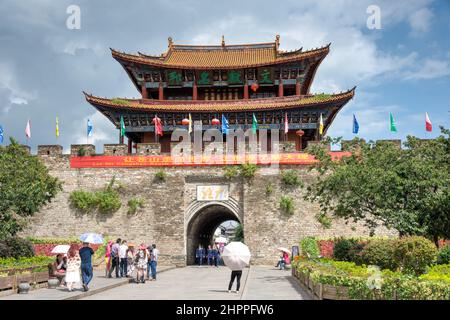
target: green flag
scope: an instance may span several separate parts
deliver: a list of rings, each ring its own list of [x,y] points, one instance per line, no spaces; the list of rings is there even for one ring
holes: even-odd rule
[[[258,125],[256,117],[254,113],[253,112],[252,125],[252,130],[255,135],[257,130]]]
[[[123,116],[120,116],[120,134],[122,137],[125,136],[125,126],[123,118]]]
[[[394,118],[391,112],[390,114],[390,131],[393,132],[397,132],[397,130]]]

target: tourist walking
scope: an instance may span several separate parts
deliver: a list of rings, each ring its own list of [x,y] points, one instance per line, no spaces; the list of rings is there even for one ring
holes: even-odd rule
[[[153,248],[150,244],[147,248],[149,255],[148,254],[147,269],[147,280],[150,280],[151,276],[151,255]]]
[[[106,246],[105,253],[105,276],[108,277],[111,266],[111,251],[113,243],[113,241],[109,240]]]
[[[212,266],[213,264],[213,251],[211,245],[208,245],[207,252],[206,251],[207,259],[207,264],[208,266]]]
[[[219,260],[220,258],[219,251],[215,246],[212,250],[212,252],[214,263],[214,265],[217,269],[218,267]]]
[[[150,253],[150,257],[151,263],[150,261],[151,275],[151,279],[152,281],[156,281],[156,276],[157,270],[156,272],[157,267],[157,263],[158,259],[159,251],[156,247],[156,244],[152,244],[152,250]]]
[[[127,275],[127,252],[128,248],[126,240],[123,240],[120,246],[119,247],[119,253],[120,273],[120,277],[126,277]]]
[[[69,292],[71,292],[75,283],[79,283],[81,282],[80,273],[81,261],[77,251],[74,246],[71,246],[68,252],[67,266],[66,273],[66,285],[68,289]]]
[[[81,259],[81,268],[83,287],[84,291],[88,291],[89,290],[88,286],[93,277],[92,257],[94,253],[93,248],[89,247],[89,243],[84,242],[82,247],[79,251],[79,255]]]
[[[205,255],[205,252],[202,246],[199,244],[198,248],[196,250],[196,258],[198,262],[198,266],[201,267],[203,262],[203,259]]]
[[[131,277],[134,270],[135,269],[133,261],[134,257],[134,245],[133,243],[129,243],[128,245],[127,256],[127,277]]]
[[[116,278],[118,278],[120,277],[119,272],[119,250],[121,242],[121,240],[122,239],[118,238],[111,248],[111,265],[110,270],[108,275],[108,279],[112,277],[112,273],[114,270],[115,269]]]
[[[145,283],[145,276],[147,269],[149,253],[145,245],[145,244],[142,243],[139,247],[135,257],[135,262],[137,270],[137,277],[136,282],[141,283],[139,282]]]
[[[239,293],[240,285],[240,281],[242,274],[242,270],[232,270],[231,275],[231,277],[228,288],[228,292],[230,293],[235,279],[237,280],[236,289],[236,293]]]

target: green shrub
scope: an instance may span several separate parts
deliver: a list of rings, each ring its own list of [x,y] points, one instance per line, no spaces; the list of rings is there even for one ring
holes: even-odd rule
[[[304,237],[300,242],[301,255],[310,259],[317,259],[320,255],[320,250],[317,241],[314,237]]]
[[[77,155],[81,157],[86,155],[86,149],[84,147],[80,147],[78,150]]]
[[[321,224],[323,228],[327,229],[331,227],[332,221],[331,217],[324,213],[319,213],[315,215],[316,220]]]
[[[23,238],[15,237],[10,237],[0,241],[0,258],[13,258],[32,257],[35,255],[34,248],[33,244],[28,240]]]
[[[26,239],[30,241],[31,243],[36,244],[71,244],[78,243],[81,241],[77,238],[79,237],[63,238],[41,238],[27,237]]]
[[[238,176],[239,172],[238,168],[235,166],[228,166],[223,169],[225,170],[224,177],[229,180],[230,180]]]
[[[388,269],[394,271],[399,267],[395,258],[396,240],[385,239],[383,240],[371,240],[366,244],[361,252],[361,259],[363,264],[370,265],[375,265],[383,269]]]
[[[72,192],[71,193],[69,197],[70,204],[76,208],[86,213],[92,211],[96,208],[97,201],[95,193],[85,191],[81,190],[76,190]]]
[[[166,180],[167,178],[167,174],[162,170],[160,170],[155,173],[155,180],[161,182],[167,181]]]
[[[436,260],[437,254],[437,250],[433,242],[423,237],[415,236],[405,237],[398,239],[397,241],[395,252],[395,258],[403,273],[404,272],[419,275],[425,272],[428,266],[431,266]]]
[[[443,281],[450,282],[450,264],[440,264],[442,265],[437,265],[430,268],[428,270],[426,274],[420,276],[420,279],[430,280],[437,281]]]
[[[295,170],[285,170],[287,171],[283,171],[281,175],[281,180],[284,185],[284,186],[291,187],[298,187],[302,185],[297,173]]]
[[[293,198],[289,196],[282,196],[280,200],[280,207],[283,213],[290,216],[294,214],[295,207]]]
[[[274,189],[274,187],[272,183],[270,181],[266,186],[266,195],[269,195],[273,193]]]
[[[240,173],[244,178],[248,179],[252,179],[254,176],[258,168],[259,167],[255,164],[245,163],[247,164],[242,164],[240,167]]]
[[[90,192],[81,190],[76,190],[71,193],[69,197],[70,204],[81,211],[86,213],[91,212],[97,210],[102,213],[109,213],[117,211],[121,206],[121,202],[120,197],[118,191],[114,187],[115,178],[113,177],[107,186],[103,190],[94,192]]]
[[[450,264],[450,243],[448,244],[447,244],[439,250],[439,252],[437,258],[437,263],[440,264]]]
[[[144,203],[143,199],[139,198],[133,198],[128,201],[128,214],[135,214],[139,208],[143,208],[144,204]]]
[[[333,252],[333,257],[335,260],[342,261],[353,261],[351,256],[349,252],[351,248],[353,248],[358,242],[354,239],[350,239],[340,238],[334,243]]]
[[[55,257],[43,256],[34,256],[32,257],[10,258],[0,258],[0,270],[11,269],[15,268],[17,269],[26,268],[34,266],[45,266],[54,261]]]

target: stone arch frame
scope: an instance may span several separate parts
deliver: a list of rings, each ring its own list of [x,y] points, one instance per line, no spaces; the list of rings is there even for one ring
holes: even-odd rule
[[[244,225],[244,216],[242,208],[239,204],[238,201],[231,197],[229,199],[224,201],[201,201],[195,200],[191,202],[188,206],[185,211],[184,236],[184,246],[183,250],[186,258],[186,264],[189,264],[188,243],[188,233],[190,232],[195,219],[199,217],[199,215],[210,207],[220,207],[239,222]]]

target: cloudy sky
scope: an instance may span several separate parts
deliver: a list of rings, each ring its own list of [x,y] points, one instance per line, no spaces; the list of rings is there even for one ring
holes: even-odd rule
[[[438,125],[449,127],[450,93],[450,1],[426,0],[382,1],[368,0],[348,1],[344,0],[326,1],[309,0],[275,1],[250,0],[246,1],[196,1],[138,0],[132,1],[0,0],[0,124],[4,128],[5,144],[11,135],[24,144],[26,119],[31,119],[32,137],[29,143],[34,150],[38,144],[62,144],[67,151],[72,143],[86,143],[86,122],[89,117],[94,125],[94,136],[90,139],[101,153],[103,143],[117,143],[118,133],[111,123],[85,101],[82,91],[108,97],[139,97],[138,93],[119,63],[111,57],[109,47],[128,52],[159,54],[166,50],[169,35],[177,44],[220,44],[222,34],[228,44],[274,41],[276,33],[281,35],[281,50],[290,50],[302,47],[306,50],[332,43],[330,53],[319,68],[311,92],[338,92],[357,86],[356,97],[342,110],[329,131],[328,135],[352,138],[352,113],[356,114],[360,125],[360,136],[366,139],[404,138],[409,134],[427,138],[424,128],[424,113],[428,112],[435,128],[430,137],[438,135]],[[80,29],[67,29],[66,22],[69,16],[66,11],[70,5],[78,5],[81,11]],[[366,9],[371,5],[379,6],[381,15],[381,29],[369,29],[366,22],[370,15]],[[397,122],[398,134],[388,132],[388,112],[393,112]],[[59,116],[60,138],[55,137],[55,116]]]

